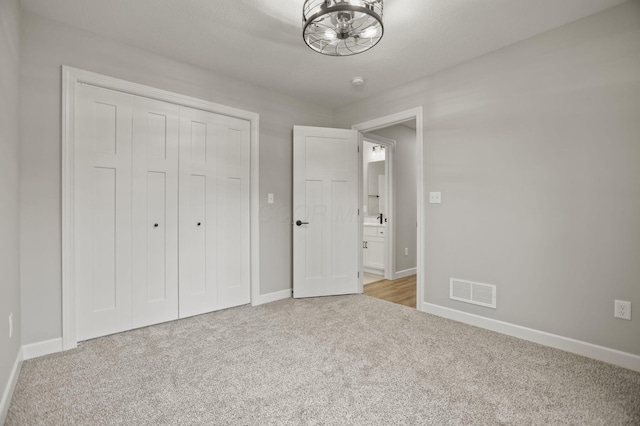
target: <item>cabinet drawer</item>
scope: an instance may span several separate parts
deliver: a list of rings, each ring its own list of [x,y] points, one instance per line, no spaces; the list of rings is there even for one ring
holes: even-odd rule
[[[370,226],[365,226],[364,229],[363,234],[365,237],[374,236],[378,236],[378,227]]]

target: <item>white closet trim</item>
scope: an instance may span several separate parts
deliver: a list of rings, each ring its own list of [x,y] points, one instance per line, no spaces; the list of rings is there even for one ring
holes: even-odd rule
[[[62,350],[68,350],[77,347],[76,317],[76,284],[74,280],[74,251],[73,218],[74,195],[73,191],[75,127],[75,104],[77,84],[87,84],[131,94],[246,120],[250,122],[250,187],[251,198],[250,203],[250,246],[251,258],[250,263],[251,301],[252,305],[260,304],[259,267],[259,132],[259,114],[175,93],[106,76],[63,65],[62,70],[62,283]]]

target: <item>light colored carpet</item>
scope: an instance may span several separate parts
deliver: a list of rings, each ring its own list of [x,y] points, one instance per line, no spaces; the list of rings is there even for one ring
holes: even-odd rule
[[[336,424],[418,424],[441,425],[477,424],[548,425],[640,425],[640,373],[451,321],[362,295],[299,300],[289,299],[253,308],[247,306],[131,331],[82,343],[78,349],[24,362],[8,415],[7,425],[89,425],[112,424],[142,425],[217,424],[265,425]]]

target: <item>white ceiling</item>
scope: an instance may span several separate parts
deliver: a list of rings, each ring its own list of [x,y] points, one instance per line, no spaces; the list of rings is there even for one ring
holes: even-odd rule
[[[187,63],[195,65],[321,105],[333,108],[373,95],[541,33],[621,3],[626,0],[385,0],[385,36],[373,50],[350,57],[328,57],[314,52],[304,44],[301,34],[301,0],[21,0],[25,10]],[[357,75],[365,77],[367,84],[357,89],[350,86],[351,78]]]

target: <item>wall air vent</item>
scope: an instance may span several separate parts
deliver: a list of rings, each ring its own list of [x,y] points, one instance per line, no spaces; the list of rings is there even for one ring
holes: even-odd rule
[[[496,309],[496,286],[494,285],[480,283],[458,279],[450,278],[450,299],[478,305]]]

